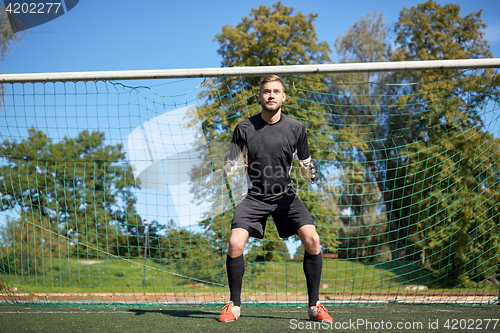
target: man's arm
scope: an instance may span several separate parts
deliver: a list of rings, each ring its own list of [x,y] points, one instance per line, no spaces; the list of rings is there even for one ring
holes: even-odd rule
[[[241,134],[239,124],[235,129],[233,134],[231,146],[230,151],[226,165],[224,169],[224,177],[227,179],[234,178],[241,169],[247,167],[247,164],[241,163],[246,152],[245,143],[243,139]]]

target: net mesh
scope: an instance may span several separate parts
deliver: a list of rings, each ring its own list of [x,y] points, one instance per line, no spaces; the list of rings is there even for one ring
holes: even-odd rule
[[[227,183],[222,174],[232,133],[238,122],[259,112],[257,78],[174,81],[116,82],[107,81],[4,84],[0,125],[0,200],[2,213],[0,224],[0,299],[5,302],[100,305],[226,304],[229,296],[225,266],[232,214],[242,195],[243,173]],[[296,191],[312,214],[321,239],[323,268],[320,296],[324,303],[408,302],[413,303],[497,303],[499,298],[500,252],[499,240],[500,140],[498,77],[496,69],[399,73],[318,75],[282,77],[287,87],[283,113],[306,124],[310,149],[320,179],[313,186],[302,180],[295,165],[291,172]],[[270,218],[264,240],[249,240],[245,249],[246,268],[242,299],[245,304],[304,304],[307,300],[306,283],[302,269],[303,247],[297,237],[281,240]]]

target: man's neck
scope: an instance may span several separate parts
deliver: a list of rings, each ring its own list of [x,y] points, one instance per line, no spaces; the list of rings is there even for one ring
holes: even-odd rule
[[[277,122],[281,119],[281,109],[279,109],[274,112],[265,110],[262,110],[261,115],[262,119],[266,122],[270,124],[273,124]]]

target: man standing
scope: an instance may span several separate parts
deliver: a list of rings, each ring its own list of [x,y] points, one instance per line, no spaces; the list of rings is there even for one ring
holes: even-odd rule
[[[322,267],[322,261],[319,237],[310,214],[295,193],[290,175],[294,156],[298,160],[302,177],[314,184],[316,174],[309,152],[306,129],[302,123],[286,116],[281,113],[281,107],[286,97],[283,83],[277,75],[272,75],[262,78],[259,97],[262,112],[239,123],[234,130],[230,154],[225,169],[225,176],[232,179],[240,168],[246,168],[246,194],[236,208],[232,222],[226,265],[230,292],[230,301],[223,309],[218,321],[224,322],[237,320],[240,315],[242,280],[244,273],[244,262],[243,253],[245,244],[249,236],[262,239],[264,235],[267,218],[271,214],[276,225],[280,238],[287,238],[297,233],[305,249],[303,265],[308,291],[309,307],[308,311],[310,319],[320,321],[326,320],[332,322],[332,318],[319,302],[319,290]],[[246,164],[239,163],[245,157]]]

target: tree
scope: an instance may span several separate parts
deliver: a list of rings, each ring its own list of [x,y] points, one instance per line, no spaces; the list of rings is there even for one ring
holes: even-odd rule
[[[212,256],[212,250],[204,234],[200,232],[196,232],[185,228],[174,228],[172,219],[170,224],[166,227],[162,236],[157,236],[158,249],[154,249],[150,252],[155,258],[159,258],[161,263],[166,264],[170,269],[177,270],[186,283],[193,280],[189,278],[202,278],[205,280],[219,283],[223,281],[222,276],[224,272],[221,268],[214,264]]]
[[[379,62],[386,61],[389,54],[390,48],[387,43],[386,39],[388,32],[388,27],[385,22],[383,13],[370,12],[365,16],[361,16],[361,18],[350,27],[346,33],[342,34],[336,38],[335,48],[337,52],[341,57],[340,62]],[[368,72],[367,75],[373,75]]]
[[[487,93],[494,91],[497,80],[490,70],[471,73],[471,77],[480,77],[486,73],[486,80],[468,80],[448,71],[427,71],[386,74],[375,78],[362,74],[337,76],[333,82],[339,83],[335,88],[340,96],[339,104],[344,106],[338,113],[337,120],[347,134],[356,139],[351,147],[353,168],[361,170],[375,179],[383,195],[390,228],[391,247],[394,259],[410,259],[406,254],[406,248],[411,198],[405,190],[408,161],[403,154],[408,144],[421,140],[426,136],[425,128],[439,130],[444,102],[455,93],[445,107],[448,111],[446,118],[450,121],[471,110],[466,105],[482,104]],[[336,44],[337,52],[342,55],[342,61],[390,61],[470,58],[490,55],[486,41],[482,38],[480,13],[472,13],[464,19],[459,16],[460,7],[453,5],[442,6],[430,1],[402,11],[399,21],[395,26],[396,48],[392,53],[385,40],[387,34],[380,15],[371,14],[351,27],[347,33],[339,37]],[[493,86],[488,88],[483,84],[492,79]],[[453,86],[456,91],[446,90],[445,86]],[[355,82],[368,82],[362,85],[351,85]],[[480,121],[478,117],[470,117],[476,122]],[[432,115],[424,110],[435,110]],[[380,82],[373,86],[370,82]],[[345,138],[344,142],[354,142]],[[464,102],[457,103],[461,97]]]
[[[4,55],[8,53],[10,44],[13,42],[19,42],[21,39],[21,33],[14,33],[12,29],[10,24],[9,19],[5,10],[5,7],[1,6],[0,9],[0,59],[4,58]],[[0,94],[3,95],[3,86],[0,85]],[[13,15],[13,20],[15,17]]]
[[[491,57],[491,53],[482,29],[486,28],[486,24],[482,23],[481,16],[482,10],[472,12],[464,17],[460,17],[460,6],[452,4],[442,6],[432,0],[430,0],[409,9],[405,8],[401,11],[399,19],[395,26],[397,48],[391,60],[398,61],[454,59],[463,59]]]
[[[388,248],[387,204],[384,203],[386,166],[384,163],[387,159],[380,155],[388,151],[383,143],[391,139],[385,123],[387,112],[387,83],[390,77],[390,73],[367,73],[336,74],[331,77],[328,84],[331,94],[337,98],[335,105],[330,111],[339,132],[339,141],[344,143],[341,148],[345,153],[339,156],[341,177],[337,186],[338,204],[343,211],[347,210],[350,214],[339,219],[339,256],[360,260],[377,261],[387,260]],[[336,52],[340,55],[340,62],[377,62],[388,61],[391,52],[388,40],[388,27],[384,20],[383,14],[370,12],[352,25],[345,33],[337,37],[335,45]]]
[[[17,223],[21,223],[21,227],[28,225],[38,231],[43,226],[46,233],[41,232],[38,239],[45,244],[51,239],[62,237],[68,242],[73,242],[77,248],[78,255],[97,255],[100,249],[107,250],[109,246],[116,246],[117,237],[123,234],[129,234],[138,229],[142,222],[135,210],[135,196],[132,190],[136,187],[131,167],[125,160],[125,154],[121,144],[106,145],[104,133],[83,131],[74,138],[64,137],[61,141],[54,143],[46,134],[31,127],[28,132],[29,136],[19,142],[6,139],[0,145],[0,153],[7,162],[0,168],[0,211],[16,209],[21,218]]]
[[[409,210],[409,230],[407,242],[407,251],[418,255],[422,265],[433,269],[439,276],[446,277],[446,282],[456,285],[467,285],[471,279],[479,282],[489,278],[495,280],[496,271],[500,263],[500,221],[498,217],[499,209],[499,180],[500,140],[485,132],[471,128],[466,131],[456,129],[410,144],[404,155],[411,160],[406,177],[408,190],[406,192],[413,202]]]
[[[57,229],[52,226],[48,218],[26,213],[22,213],[20,217],[15,219],[11,218],[7,220],[1,234],[2,242],[5,246],[0,253],[0,270],[8,274],[21,273],[36,274],[43,271],[46,267],[50,267],[50,263],[47,263],[47,258],[58,257],[63,257],[69,254],[71,246],[67,239],[59,234]]]
[[[467,282],[474,275],[485,277],[491,265],[497,265],[498,252],[498,222],[493,217],[496,195],[488,198],[481,193],[486,189],[495,193],[497,180],[497,140],[489,135],[478,112],[498,90],[499,79],[491,69],[462,71],[440,70],[400,73],[394,77],[399,82],[414,82],[399,91],[398,105],[389,116],[389,121],[395,124],[405,120],[412,130],[401,136],[400,142],[405,142],[397,152],[398,167],[394,169],[394,181],[398,190],[393,199],[392,211],[396,214],[398,243],[406,245],[407,255],[419,255],[425,264],[437,269],[440,274],[448,274],[461,283]],[[492,57],[482,31],[486,27],[481,20],[481,11],[460,17],[460,6],[451,4],[442,6],[431,0],[409,9],[404,8],[395,27],[397,47],[391,59],[395,61],[479,58]],[[479,244],[480,234],[484,256],[469,247]],[[481,217],[474,218],[471,212],[477,212]]]
[[[6,54],[7,54],[9,49],[9,45],[13,42],[18,42],[21,40],[21,36],[18,32],[17,34],[13,32],[10,22],[4,7],[2,6],[0,9],[0,59]]]
[[[249,253],[245,258],[247,261],[254,262],[284,262],[290,259],[290,255],[285,243],[280,240],[276,227],[274,225],[270,225],[266,227],[264,239],[260,240],[254,240],[256,239],[250,241],[251,247]],[[270,221],[267,223],[271,223]]]
[[[342,174],[342,182],[341,193],[339,193],[339,206],[350,212],[340,218],[339,225],[339,241],[338,252],[340,257],[368,262],[380,262],[387,261],[391,259],[389,244],[387,216],[383,210],[383,197],[379,189],[378,185],[373,179],[370,173],[347,171]]]
[[[278,2],[271,7],[261,6],[253,9],[248,17],[244,17],[237,26],[224,26],[221,33],[217,34],[215,39],[220,45],[218,52],[222,57],[222,66],[262,66],[322,63],[331,61],[328,55],[330,50],[326,42],[318,42],[313,23],[317,15],[313,14],[305,15]],[[249,77],[235,79],[219,78],[208,80],[205,92],[200,97],[206,100],[206,104],[197,110],[198,114],[196,119],[202,119],[200,126],[204,137],[197,138],[202,142],[207,142],[209,149],[199,151],[204,157],[204,162],[192,171],[193,191],[200,202],[205,201],[214,202],[214,206],[221,207],[220,198],[227,193],[221,174],[226,160],[231,134],[238,122],[261,111],[257,100],[260,78]],[[329,134],[330,129],[323,111],[316,105],[309,105],[303,95],[323,87],[321,83],[284,77],[288,99],[281,110],[286,114],[304,121],[308,131],[311,155],[320,162],[333,153],[327,146],[326,138]],[[226,202],[221,212],[214,213],[215,209],[201,224],[213,233],[213,243],[217,251],[223,252],[228,237],[232,211],[226,211],[227,207],[231,208],[231,203]],[[305,181],[297,178],[297,186],[305,189],[297,192],[303,198],[307,197],[306,204],[310,210],[318,212],[316,222],[326,233],[321,234],[325,239],[335,237],[324,207],[319,205],[322,196],[310,190]],[[263,242],[274,242],[279,240],[267,239]],[[295,169],[292,173],[295,178],[297,174]],[[330,242],[334,251],[334,242]]]
[[[374,179],[384,197],[385,209],[390,225],[390,243],[394,259],[413,259],[415,246],[408,246],[408,235],[416,221],[411,221],[412,202],[416,200],[409,185],[414,181],[409,166],[412,161],[408,149],[415,153],[417,147],[424,149],[422,145],[412,144],[427,140],[431,136],[436,136],[436,142],[446,139],[438,134],[456,126],[462,130],[482,124],[477,112],[497,88],[499,79],[489,70],[460,73],[448,71],[424,71],[402,74],[387,74],[374,78],[364,74],[339,75],[334,77],[336,93],[340,94],[339,103],[344,109],[337,111],[337,121],[356,141],[346,139],[341,141],[352,142],[352,159],[347,161],[356,170],[361,170],[370,180]],[[460,7],[455,5],[441,6],[431,1],[409,9],[402,9],[399,22],[395,25],[396,49],[393,53],[384,41],[387,32],[380,15],[370,14],[356,23],[344,34],[337,38],[336,49],[344,62],[452,59],[483,57],[491,57],[489,49],[481,31],[485,26],[480,19],[480,13],[472,13],[464,18],[459,15]],[[351,85],[356,82],[368,82],[361,85]],[[420,169],[427,165],[421,160]],[[385,100],[379,99],[380,95],[386,95]],[[433,179],[440,180],[439,172]],[[381,82],[372,86],[369,82]],[[393,83],[387,87],[384,83]],[[385,91],[378,91],[381,86]]]
[[[222,67],[241,66],[263,66],[309,64],[316,64],[330,61],[328,54],[330,50],[326,42],[318,42],[313,22],[315,21],[317,14],[304,15],[300,12],[294,13],[294,8],[284,6],[280,1],[270,7],[262,5],[253,9],[249,17],[243,17],[241,22],[235,27],[228,25],[224,26],[221,33],[214,36],[220,46],[218,52],[222,57]]]

